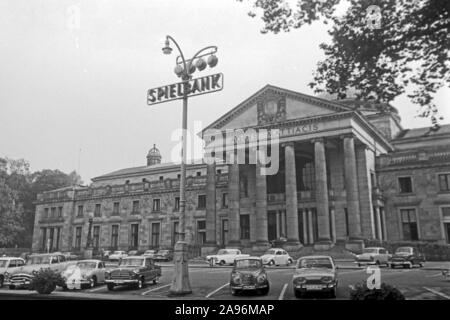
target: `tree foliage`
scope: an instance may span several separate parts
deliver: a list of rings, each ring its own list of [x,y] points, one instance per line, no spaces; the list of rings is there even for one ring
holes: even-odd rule
[[[325,92],[337,95],[338,99],[345,98],[349,89],[355,89],[356,98],[388,103],[401,94],[407,93],[412,102],[420,107],[419,116],[430,117],[435,125],[438,119],[438,110],[433,101],[434,94],[442,87],[450,87],[449,55],[450,43],[450,1],[444,0],[297,0],[294,8],[289,0],[251,0],[255,9],[262,11],[261,18],[264,23],[262,33],[283,31],[287,32],[318,20],[333,24],[328,31],[331,37],[331,43],[324,43],[320,45],[326,55],[325,60],[319,62],[314,78],[310,85],[316,93]],[[380,8],[381,19],[379,28],[372,28],[374,15],[368,9],[373,4]],[[349,5],[343,16],[336,13],[336,7]],[[250,17],[258,16],[255,12],[249,12]]]

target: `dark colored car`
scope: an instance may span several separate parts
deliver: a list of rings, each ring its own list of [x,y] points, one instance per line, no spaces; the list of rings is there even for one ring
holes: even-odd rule
[[[235,295],[243,291],[251,290],[263,295],[267,295],[270,289],[269,281],[263,264],[261,258],[257,257],[243,257],[241,258],[236,258],[233,267],[231,274],[230,281],[230,290],[232,295]]]
[[[144,287],[146,283],[150,282],[157,283],[161,274],[161,267],[154,264],[153,259],[143,256],[129,256],[123,258],[120,262],[118,267],[110,270],[105,273],[105,282],[107,285],[108,290],[113,291],[115,286],[125,285],[130,286],[135,286],[138,290]]]
[[[425,257],[417,248],[413,247],[400,247],[396,249],[396,250],[390,261],[391,268],[395,268],[397,266],[401,266],[404,268],[411,268],[415,265],[423,266],[425,262]]]
[[[153,259],[156,261],[171,261],[173,258],[173,251],[171,250],[160,250],[154,255]]]

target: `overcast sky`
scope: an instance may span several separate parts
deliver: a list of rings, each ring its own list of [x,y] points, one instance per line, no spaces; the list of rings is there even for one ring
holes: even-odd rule
[[[195,120],[207,125],[267,84],[271,84],[309,94],[313,92],[306,86],[312,79],[312,73],[318,61],[324,57],[318,44],[329,40],[326,26],[320,23],[287,33],[275,35],[259,33],[263,23],[258,18],[252,19],[247,16],[250,6],[233,0],[200,1],[196,0],[107,1],[43,0],[1,0],[0,8],[0,155],[12,158],[24,158],[30,162],[32,171],[48,168],[68,172],[79,169],[85,183],[89,183],[91,178],[122,168],[145,165],[147,153],[154,143],[161,151],[164,161],[169,161],[176,141],[171,141],[172,132],[181,126],[181,100],[149,107],[146,103],[146,89],[179,81],[173,72],[176,55],[166,56],[161,52],[166,34],[172,35],[179,43],[187,56],[191,55],[204,46],[215,45],[219,47],[217,67],[198,73],[195,77],[220,72],[224,73],[224,91],[196,97],[189,100],[189,127],[193,128]],[[429,126],[429,120],[415,117],[417,108],[404,96],[392,103],[399,109],[404,127]],[[445,123],[450,122],[450,89],[439,91],[436,102],[445,118]],[[80,12],[79,25],[76,18],[77,7]]]

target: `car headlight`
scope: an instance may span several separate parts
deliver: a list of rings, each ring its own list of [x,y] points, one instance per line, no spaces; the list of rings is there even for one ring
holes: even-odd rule
[[[6,273],[5,271],[4,276],[5,281],[8,281],[9,279],[10,274],[7,272]]]
[[[105,272],[105,279],[110,279],[111,275],[110,272]]]
[[[373,262],[374,258],[373,256],[372,256],[370,256],[370,260],[372,260]]]
[[[260,274],[259,276],[258,274],[257,281],[258,283],[262,283],[266,281],[267,277],[266,274]]]
[[[237,284],[241,283],[241,275],[238,273],[234,273],[236,274],[232,274],[232,282]]]
[[[302,284],[306,283],[306,278],[304,277],[298,277],[294,279],[294,284]]]
[[[333,281],[333,277],[329,276],[325,276],[321,278],[321,281],[325,283],[331,283]]]

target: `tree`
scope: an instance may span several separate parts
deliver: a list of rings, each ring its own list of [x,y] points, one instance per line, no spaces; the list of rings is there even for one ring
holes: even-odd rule
[[[7,246],[13,243],[19,234],[23,231],[22,214],[22,209],[21,205],[17,201],[17,193],[8,186],[6,182],[6,176],[4,173],[0,173],[0,246]]]
[[[419,116],[429,117],[435,126],[440,118],[437,107],[433,102],[434,95],[442,86],[450,87],[449,55],[450,43],[450,2],[445,0],[350,0],[345,2],[340,0],[298,0],[294,11],[289,4],[290,0],[252,0],[255,9],[262,10],[261,18],[265,24],[262,33],[283,31],[287,32],[318,20],[333,24],[329,31],[331,38],[331,44],[320,44],[326,55],[325,61],[319,62],[313,81],[309,84],[316,93],[325,92],[337,95],[338,100],[345,98],[349,89],[354,89],[357,98],[384,103],[389,103],[396,97],[411,90],[408,95],[412,102],[420,106]],[[336,6],[348,3],[350,5],[343,16],[336,15]],[[378,10],[372,10],[371,5],[378,6],[381,20],[377,16]],[[249,12],[251,18],[257,15],[253,12]]]

